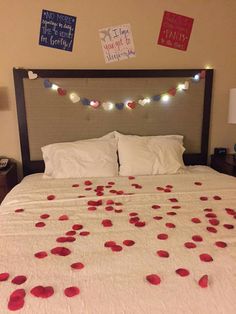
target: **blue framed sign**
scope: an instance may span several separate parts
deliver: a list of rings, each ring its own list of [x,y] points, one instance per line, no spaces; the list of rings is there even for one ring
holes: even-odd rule
[[[68,51],[72,51],[73,47],[74,36],[76,23],[76,17],[51,11],[46,10],[42,10],[41,24],[40,31],[39,41],[39,45],[63,50]]]

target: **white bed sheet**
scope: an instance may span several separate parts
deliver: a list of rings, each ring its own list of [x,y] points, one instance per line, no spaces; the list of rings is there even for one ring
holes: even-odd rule
[[[87,314],[174,313],[185,314],[215,313],[230,314],[236,312],[236,215],[232,215],[236,208],[236,179],[216,172],[206,167],[189,167],[182,174],[156,176],[74,179],[43,179],[41,174],[32,175],[26,178],[8,194],[0,208],[0,273],[10,273],[8,280],[0,282],[1,289],[0,298],[0,313],[9,313],[8,304],[10,294],[17,289],[25,289],[26,294],[23,307],[17,313],[32,314],[36,313],[43,314]],[[73,224],[83,224],[83,229],[77,231],[74,243],[57,243],[56,239],[72,229]],[[55,293],[49,298],[37,298],[30,293],[32,288],[40,285],[53,287]],[[73,285],[80,289],[80,294],[71,298],[64,296],[64,289]],[[65,247],[71,250],[71,254],[64,256],[53,255],[50,250],[56,247]],[[129,222],[132,212],[137,213],[141,221],[146,225],[140,228]],[[158,285],[151,285],[145,277],[150,274],[158,274],[162,282]],[[104,247],[105,241],[114,241],[123,248],[120,252]],[[13,284],[11,280],[18,275],[25,275],[27,279],[22,285]],[[208,275],[208,288],[201,288],[197,281],[204,275]],[[211,212],[216,215],[219,225],[212,225],[206,215]],[[102,201],[102,205],[96,206],[96,210],[88,210],[88,201]],[[182,277],[175,273],[178,268],[185,268],[190,272],[189,276]],[[214,260],[210,262],[201,261],[199,255],[207,252]],[[84,269],[73,270],[70,265],[76,262],[84,263]],[[34,254],[40,251],[46,251],[48,256],[42,259],[36,258]],[[157,250],[166,250],[169,254],[168,259],[157,255]],[[197,248],[188,249],[184,246],[186,242],[196,243]],[[221,248],[215,245],[216,240],[226,242],[227,247]],[[112,222],[112,226],[103,227],[102,222],[105,218]],[[135,245],[127,246],[123,245],[123,240],[133,240]],[[160,240],[156,236],[163,233],[168,235],[168,240]],[[199,242],[191,240],[194,235],[202,236],[203,241]],[[94,190],[98,186],[98,192],[104,187],[104,195],[97,196]],[[215,228],[217,232],[213,233],[206,230],[209,226]],[[80,231],[89,231],[90,235],[84,236],[80,235]],[[45,227],[36,227],[37,222],[45,222]],[[106,205],[107,200],[111,200],[118,204]],[[41,214],[51,215],[46,219],[40,219]],[[175,228],[168,228],[167,222],[174,224]],[[194,223],[191,218],[197,218],[202,222]],[[114,210],[106,210],[106,206],[113,206]],[[161,208],[152,209],[153,204]],[[159,221],[152,217],[163,217]]]

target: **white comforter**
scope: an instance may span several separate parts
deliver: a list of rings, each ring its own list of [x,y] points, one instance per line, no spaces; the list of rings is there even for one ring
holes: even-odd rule
[[[7,196],[0,209],[0,313],[9,313],[14,309],[20,314],[62,314],[66,313],[83,314],[163,313],[226,314],[236,313],[236,179],[204,168],[193,168],[177,175],[107,178],[73,179],[42,179],[42,175],[38,174],[27,177]],[[198,284],[203,276],[201,283],[205,288]],[[66,240],[74,242],[57,242]]]

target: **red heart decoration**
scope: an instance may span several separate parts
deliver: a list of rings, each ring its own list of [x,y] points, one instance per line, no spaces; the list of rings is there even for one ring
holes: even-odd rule
[[[30,293],[36,297],[44,298],[48,298],[54,294],[54,290],[53,287],[49,286],[46,287],[42,286],[37,286],[33,288],[32,288],[30,292],[32,292]]]
[[[128,102],[127,105],[130,109],[134,109],[136,107],[136,103],[134,101],[132,102]]]
[[[91,101],[90,104],[92,107],[97,108],[99,107],[101,103],[98,101]]]
[[[64,96],[68,93],[67,92],[65,89],[59,88],[58,87],[57,91],[60,96]]]
[[[203,70],[200,72],[200,78],[203,79],[205,78],[206,72],[207,71]]]
[[[175,96],[176,94],[176,88],[172,88],[168,90],[168,94],[172,96]]]

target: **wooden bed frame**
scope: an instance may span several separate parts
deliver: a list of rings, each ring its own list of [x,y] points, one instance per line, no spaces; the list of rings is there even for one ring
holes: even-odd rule
[[[132,78],[179,78],[182,80],[190,78],[204,70],[205,69],[192,69],[156,70],[66,70],[34,69],[30,69],[32,72],[37,74],[40,79],[50,79],[54,80],[71,78],[72,79],[83,78],[81,79],[96,78],[107,79],[114,78],[123,78],[127,79]],[[24,81],[28,79],[28,69],[13,69],[16,99],[18,119],[22,158],[23,170],[24,175],[44,171],[44,164],[43,160],[32,160],[30,151],[30,147],[28,122],[28,116],[26,102]],[[202,114],[200,120],[201,127],[200,142],[200,150],[196,152],[186,152],[184,155],[184,162],[188,165],[203,164],[201,165],[207,164],[208,152],[208,143],[210,120],[211,100],[213,76],[213,70],[205,70],[204,88],[203,95]],[[147,134],[148,132],[139,135],[159,135],[158,130],[157,129],[156,134]],[[169,128],[164,133],[168,134]],[[129,134],[133,134],[132,129]],[[83,138],[76,137],[78,140]],[[45,144],[49,144],[46,141]]]

